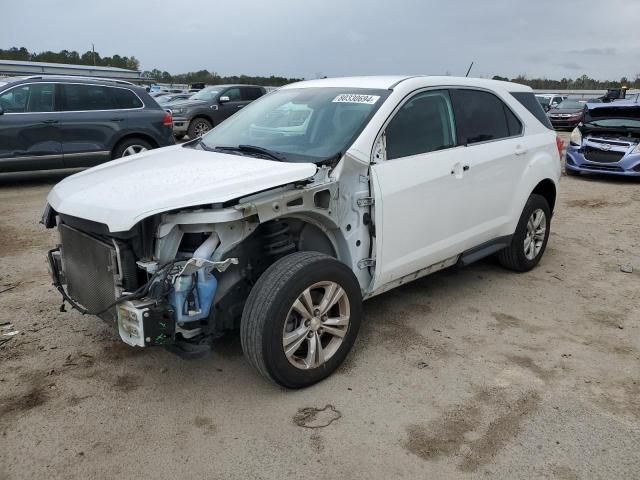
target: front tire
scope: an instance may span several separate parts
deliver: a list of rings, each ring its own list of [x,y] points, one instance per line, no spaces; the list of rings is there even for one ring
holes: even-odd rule
[[[319,382],[335,371],[344,360],[352,347],[358,332],[362,317],[362,301],[359,284],[352,271],[344,264],[332,257],[316,252],[297,252],[278,260],[265,271],[251,291],[244,309],[240,329],[242,348],[249,363],[268,379],[287,388],[303,388]]]
[[[545,251],[550,231],[550,222],[551,216],[549,204],[543,196],[536,194],[532,194],[527,201],[512,239],[511,245],[498,253],[498,259],[503,267],[519,272],[525,272],[531,270],[537,265]]]
[[[192,120],[189,125],[187,132],[190,139],[194,139],[200,137],[209,131],[213,127],[210,121],[204,118],[199,117]]]

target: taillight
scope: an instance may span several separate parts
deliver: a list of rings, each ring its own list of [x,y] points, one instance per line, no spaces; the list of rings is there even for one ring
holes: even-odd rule
[[[172,114],[169,112],[165,112],[163,119],[163,126],[171,127],[173,122],[172,121]]]
[[[564,143],[562,139],[558,136],[556,136],[556,143],[560,158],[561,156],[562,158],[563,147],[564,149]]]

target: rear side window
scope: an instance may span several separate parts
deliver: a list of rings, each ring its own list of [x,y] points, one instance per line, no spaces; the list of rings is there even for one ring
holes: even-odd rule
[[[128,109],[141,108],[143,105],[141,101],[137,95],[129,89],[121,88],[109,88],[111,94],[113,98],[116,108],[123,109]]]
[[[263,95],[262,89],[255,87],[245,87],[243,88],[242,89],[242,100],[245,101],[252,101],[258,98]]]
[[[508,106],[504,105],[504,109],[507,120],[507,123],[510,136],[516,136],[522,134],[523,127],[520,121],[511,110]]]
[[[387,160],[395,159],[449,148],[455,146],[455,132],[451,102],[448,92],[444,91],[429,91],[417,94],[403,105],[398,111],[385,130],[386,138]]]
[[[511,92],[511,95],[517,100],[533,115],[545,126],[550,129],[554,129],[553,128],[547,116],[535,95],[531,92]]]
[[[108,87],[96,85],[68,84],[61,84],[63,95],[63,110],[68,111],[80,111],[103,110],[108,110],[116,108]]]
[[[511,129],[519,130],[512,117],[510,127],[507,112],[513,115],[503,101],[490,92],[467,89],[457,89],[451,91],[458,133],[458,142],[462,145],[466,145],[509,137],[516,133],[511,133]]]

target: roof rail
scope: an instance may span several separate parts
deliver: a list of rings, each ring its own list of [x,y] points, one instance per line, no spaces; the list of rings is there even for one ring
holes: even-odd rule
[[[33,75],[25,77],[19,77],[26,80],[33,79],[68,79],[89,80],[106,82],[110,82],[127,85],[136,86],[134,83],[125,80],[109,78],[99,77],[84,76],[68,75],[45,74]]]

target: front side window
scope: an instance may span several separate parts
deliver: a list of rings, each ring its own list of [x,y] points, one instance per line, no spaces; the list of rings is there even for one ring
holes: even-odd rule
[[[225,91],[222,96],[226,96],[229,97],[230,101],[241,101],[241,97],[240,88],[232,88]]]
[[[63,110],[68,111],[82,111],[107,110],[117,108],[110,94],[109,88],[97,85],[71,84],[61,84],[63,96]]]
[[[0,94],[0,103],[5,113],[29,113],[52,112],[54,109],[54,92],[55,88],[54,84],[44,83],[38,83],[18,86]]]
[[[459,144],[466,145],[509,137],[520,132],[514,118],[508,119],[507,114],[512,113],[500,98],[490,92],[468,89],[455,89],[451,91],[457,127]],[[512,134],[511,129],[515,130]]]
[[[284,88],[269,94],[248,105],[201,138],[201,145],[196,147],[209,150],[226,149],[243,145],[258,147],[277,153],[285,162],[311,162],[318,163],[335,158],[346,151],[363,129],[372,116],[389,95],[390,90],[328,87],[319,88]]]
[[[386,138],[387,159],[393,159],[431,152],[448,148],[454,147],[456,136],[450,97],[448,91],[427,91],[418,94],[402,105],[385,130]]]

